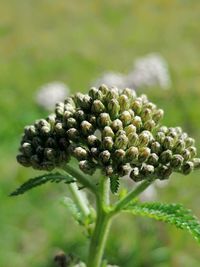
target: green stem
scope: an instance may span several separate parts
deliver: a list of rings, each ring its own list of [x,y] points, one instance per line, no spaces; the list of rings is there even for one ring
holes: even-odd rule
[[[151,181],[143,181],[138,187],[126,195],[123,199],[118,202],[117,203],[114,208],[113,213],[116,213],[126,206],[127,204],[141,193],[153,182]]]
[[[73,198],[77,205],[80,211],[85,217],[89,215],[90,211],[87,205],[87,201],[85,197],[82,192],[78,189],[78,187],[76,183],[72,183],[70,184],[69,185],[69,189],[73,197]]]
[[[63,167],[64,170],[78,180],[78,182],[79,182],[84,186],[89,189],[96,195],[96,190],[95,185],[94,185],[86,178],[79,172],[71,166],[69,165],[65,165],[67,166]]]
[[[100,267],[102,262],[102,259],[104,251],[107,238],[109,231],[111,220],[110,221],[111,217],[108,214],[102,211],[101,211],[97,213],[97,218],[95,228],[91,239],[89,251],[89,255],[87,265],[87,267]]]

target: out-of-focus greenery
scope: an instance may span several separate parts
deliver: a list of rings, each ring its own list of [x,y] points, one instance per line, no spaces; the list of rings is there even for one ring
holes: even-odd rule
[[[86,92],[91,81],[106,69],[128,73],[135,58],[151,52],[160,52],[169,63],[172,77],[172,88],[168,90],[153,88],[147,91],[149,98],[165,110],[165,124],[174,126],[179,125],[197,139],[197,148],[200,143],[200,107],[200,48],[199,44],[200,28],[200,0],[155,0],[131,1],[127,0],[93,1],[14,0],[10,1],[2,0],[0,6],[0,166],[1,170],[0,187],[0,266],[4,267],[36,267],[53,266],[52,259],[55,251],[59,249],[79,255],[84,261],[86,255],[88,242],[77,225],[75,225],[64,207],[58,201],[67,193],[67,185],[48,185],[17,198],[9,198],[8,194],[20,183],[30,177],[38,175],[38,172],[18,166],[15,160],[18,145],[23,127],[46,114],[35,105],[34,98],[36,90],[40,85],[50,81],[59,80],[67,83],[73,92],[78,91]],[[156,266],[163,267],[198,267],[200,262],[199,245],[186,233],[148,219],[127,216],[117,218],[112,228],[105,255],[111,263],[116,263],[124,267]],[[158,199],[166,202],[180,202],[193,209],[194,213],[200,218],[199,172],[188,176],[173,175],[168,186],[158,190]]]

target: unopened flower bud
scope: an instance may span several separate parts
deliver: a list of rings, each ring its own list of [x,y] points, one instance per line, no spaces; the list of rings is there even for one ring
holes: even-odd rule
[[[97,160],[100,152],[99,153],[99,149],[97,147],[93,147],[90,149],[90,153],[93,158]]]
[[[57,134],[61,136],[62,135],[64,135],[65,131],[63,127],[63,124],[58,122],[55,126],[55,130]]]
[[[163,165],[159,165],[156,169],[156,174],[158,178],[158,179],[163,180],[168,179],[172,172],[172,168],[169,166]]]
[[[24,130],[25,130],[25,135],[26,135],[31,138],[35,136],[36,136],[37,132],[37,131],[34,125],[30,125],[32,126],[26,126]]]
[[[76,147],[73,152],[74,156],[79,160],[84,160],[88,158],[88,154],[87,150],[81,147]]]
[[[180,140],[177,141],[174,147],[174,152],[180,154],[182,154],[185,149],[185,142],[184,141],[180,139]]]
[[[93,129],[94,131],[92,124],[87,121],[82,121],[81,126],[80,124],[81,132],[82,134],[86,136],[87,136],[93,133]]]
[[[135,133],[131,133],[129,134],[128,135],[128,144],[129,148],[130,146],[134,146],[138,144],[138,135]]]
[[[189,150],[191,157],[192,158],[196,156],[197,154],[197,149],[193,146],[186,148]]]
[[[149,120],[145,122],[144,125],[144,129],[150,131],[150,132],[153,131],[154,127],[155,129],[156,124],[154,120]]]
[[[32,145],[35,147],[33,148],[37,148],[40,144],[41,146],[42,140],[41,142],[41,138],[37,137],[34,137],[32,140]]]
[[[122,94],[126,95],[128,98],[132,100],[136,98],[136,94],[135,90],[129,88],[125,88],[124,90],[123,88]]]
[[[79,131],[75,128],[69,128],[71,129],[67,130],[67,136],[70,140],[74,141],[78,141],[80,138]]]
[[[135,169],[134,167],[130,174],[130,177],[133,181],[138,182],[142,181],[144,178],[142,174],[140,174],[139,170],[136,166]]]
[[[171,161],[172,157],[172,151],[168,149],[168,150],[165,151],[161,153],[160,158],[160,163],[161,161],[164,165],[165,164]]]
[[[138,148],[133,146],[131,146],[126,152],[126,162],[128,162],[132,163],[136,161],[138,157],[139,151],[138,153]]]
[[[140,172],[141,172],[142,175],[148,179],[149,178],[154,174],[154,166],[152,165],[144,164],[141,168]]]
[[[105,126],[109,126],[111,122],[111,121],[110,117],[108,113],[102,113],[98,116],[97,121],[100,128],[104,128]]]
[[[155,137],[156,139],[159,143],[163,143],[163,142],[165,138],[165,134],[162,132],[157,132]]]
[[[125,155],[125,151],[122,149],[117,149],[116,151],[115,149],[113,156],[113,160],[116,162],[124,162]]]
[[[103,103],[99,100],[95,100],[92,105],[92,110],[91,108],[92,112],[93,112],[98,114],[104,112],[105,111],[105,107]]]
[[[100,140],[94,135],[89,135],[87,138],[88,145],[91,147],[98,147],[100,144]]]
[[[162,126],[159,128],[159,132],[162,132],[166,135],[168,132],[168,127],[164,126]]]
[[[141,146],[147,146],[150,140],[150,135],[146,132],[148,131],[143,131],[143,132],[139,134],[138,139],[139,146],[143,147]]]
[[[86,118],[85,112],[82,110],[80,109],[76,111],[75,115],[75,119],[80,122],[84,121]]]
[[[104,137],[103,140],[102,145],[103,143],[103,148],[110,151],[112,150],[113,146],[114,142],[113,144],[113,139],[112,138],[108,136],[109,137]]]
[[[22,144],[21,149],[21,150],[25,156],[31,156],[32,152],[32,147],[30,143],[25,142],[25,143]]]
[[[139,149],[138,161],[141,162],[141,163],[146,161],[150,155],[151,151],[148,147],[144,147]]]
[[[187,175],[193,171],[194,167],[194,163],[192,161],[188,161],[183,164],[181,169],[183,174]]]
[[[107,100],[109,101],[109,100],[114,98],[117,99],[118,99],[119,95],[118,89],[114,87],[113,87],[109,90],[108,91],[106,97]]]
[[[175,155],[173,155],[170,163],[170,166],[175,169],[179,169],[180,168],[182,164],[184,159],[183,158],[181,155],[177,154]]]
[[[133,101],[131,107],[137,115],[139,115],[142,109],[142,102],[136,99],[137,100]]]
[[[199,169],[200,167],[200,158],[193,158],[192,163],[193,161],[194,167],[194,168]]]
[[[151,155],[150,153],[149,159],[148,157],[147,163],[151,165],[156,166],[160,163],[158,163],[159,160],[159,156],[158,158],[157,154],[153,153]]]
[[[143,109],[140,115],[143,121],[145,122],[151,119],[152,115],[152,111],[150,109],[146,108],[144,109]]]
[[[130,109],[129,108],[129,100],[127,96],[123,94],[121,95],[120,95],[118,99],[120,107],[120,110],[123,111]]]
[[[126,132],[123,130],[118,130],[115,134],[115,138],[121,135],[126,135]]]
[[[114,132],[118,132],[116,131],[123,129],[123,125],[121,121],[122,120],[117,119],[115,120],[111,123],[111,127]]]
[[[122,164],[124,165],[120,165],[118,168],[118,172],[119,176],[123,177],[124,176],[125,176],[129,173],[130,169],[130,165],[128,164]]]
[[[95,172],[95,168],[93,164],[87,160],[83,160],[79,162],[79,168],[85,173],[91,175]]]
[[[128,140],[129,141],[126,135],[125,134],[121,134],[123,135],[120,135],[116,138],[115,143],[115,148],[117,149],[121,149],[125,150],[128,144]]]
[[[185,161],[189,160],[191,155],[190,156],[190,151],[188,149],[184,149],[182,153],[181,154],[183,157]]]
[[[161,147],[160,143],[155,141],[155,143],[154,141],[151,145],[151,149],[152,153],[159,154],[160,153],[162,148]]]
[[[114,171],[112,165],[107,165],[109,166],[105,166],[105,175],[109,177],[113,174]]]
[[[99,91],[101,91],[103,95],[107,96],[106,95],[108,94],[109,90],[109,89],[105,84],[103,84],[99,87]]]
[[[110,126],[106,126],[106,128],[105,126],[102,132],[102,137],[104,137],[109,136],[113,138],[114,137],[114,133],[111,127]]]
[[[120,120],[121,120],[124,126],[125,126],[131,123],[132,118],[129,112],[127,111],[123,111],[120,116]]]
[[[120,110],[120,106],[118,100],[116,99],[111,99],[108,103],[108,110],[111,118],[113,119],[117,118],[118,115]]]
[[[136,133],[136,127],[134,125],[130,124],[131,125],[126,126],[124,129],[126,133],[127,137],[130,133]]]
[[[54,161],[56,156],[56,153],[54,149],[50,148],[46,148],[44,151],[44,154],[47,159],[51,161]]]
[[[77,128],[77,123],[76,119],[72,118],[68,118],[66,122],[66,125],[68,129],[71,128]]]
[[[135,116],[133,120],[132,119],[132,123],[136,128],[138,132],[142,126],[142,121],[140,117],[139,116]]]
[[[94,100],[103,100],[103,93],[101,91],[94,87],[92,87],[89,91],[89,96]]]
[[[110,152],[107,150],[102,151],[99,155],[99,157],[101,161],[103,164],[107,164],[110,160],[110,156],[111,156]]]
[[[163,141],[162,144],[165,149],[172,149],[174,144],[174,139],[172,137],[166,136]]]
[[[31,164],[29,160],[26,156],[19,154],[19,156],[18,154],[16,158],[19,163],[25,167],[30,167],[31,165]]]
[[[192,138],[189,137],[185,139],[185,143],[186,147],[194,146],[195,142],[196,141]]]
[[[152,118],[153,118],[153,120],[157,123],[162,119],[164,115],[164,111],[161,109],[159,109],[155,111]]]

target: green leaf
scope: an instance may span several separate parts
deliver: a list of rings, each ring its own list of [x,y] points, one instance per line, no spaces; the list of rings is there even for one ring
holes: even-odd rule
[[[40,176],[33,178],[30,179],[23,184],[13,192],[9,195],[12,196],[16,196],[24,193],[27,191],[32,189],[36,187],[44,184],[48,182],[53,182],[57,183],[62,182],[66,183],[66,184],[75,182],[75,179],[70,175],[63,175],[57,172],[58,173],[52,173],[44,174]]]
[[[123,211],[131,213],[135,215],[148,216],[146,217],[157,219],[155,220],[166,222],[175,226],[180,229],[187,230],[199,243],[200,241],[200,223],[196,217],[191,214],[191,211],[183,207],[182,205],[178,204],[174,204],[152,203],[142,203],[134,202],[136,203],[132,203],[126,207],[121,211]]]
[[[110,179],[110,187],[111,191],[114,195],[115,192],[116,194],[119,188],[119,177],[117,176],[111,176]]]

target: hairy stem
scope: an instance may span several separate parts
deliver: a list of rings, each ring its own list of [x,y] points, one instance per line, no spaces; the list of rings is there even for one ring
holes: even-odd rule
[[[90,212],[90,211],[87,205],[87,200],[85,196],[83,194],[78,188],[77,184],[76,183],[73,183],[69,184],[69,189],[72,195],[74,200],[78,207],[80,211],[84,216],[88,216]]]

